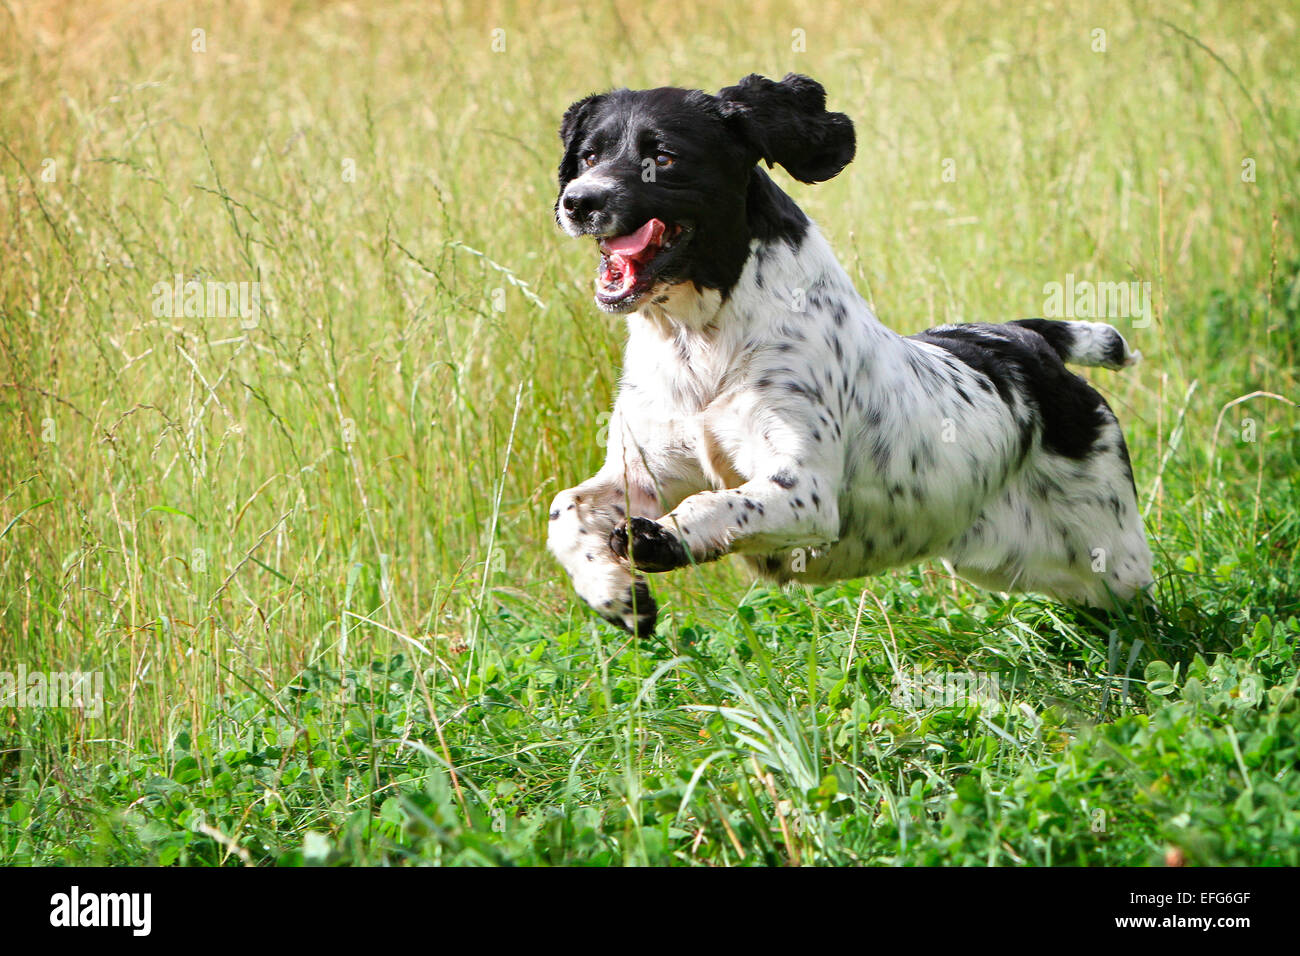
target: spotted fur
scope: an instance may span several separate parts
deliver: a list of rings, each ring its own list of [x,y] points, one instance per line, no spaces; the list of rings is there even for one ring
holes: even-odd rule
[[[736,553],[773,580],[816,582],[858,577],[932,557],[944,558],[961,576],[992,589],[1042,592],[1063,601],[1102,606],[1131,599],[1152,584],[1151,564],[1122,430],[1104,399],[1063,362],[1119,368],[1138,358],[1117,331],[1105,324],[1043,320],[945,326],[906,338],[884,327],[855,289],[820,232],[756,162],[777,163],[807,182],[835,175],[853,156],[852,123],[826,110],[820,85],[793,75],[778,83],[753,76],[715,96],[682,90],[618,91],[581,101],[566,116],[557,218],[572,235],[615,236],[635,230],[650,216],[691,225],[693,241],[670,257],[648,293],[627,309],[628,343],[604,466],[593,478],[558,495],[551,507],[548,543],[585,601],[610,621],[642,635],[654,629],[657,611],[643,576]],[[672,146],[693,159],[672,165],[673,179],[638,183],[631,172],[644,168],[644,152]],[[563,203],[574,188],[597,201],[580,221]],[[583,149],[585,173],[569,158]],[[729,191],[710,184],[735,180]]]

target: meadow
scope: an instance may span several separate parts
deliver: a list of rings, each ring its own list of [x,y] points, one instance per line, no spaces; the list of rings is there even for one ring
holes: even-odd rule
[[[81,672],[102,695],[80,707],[15,694],[0,709],[0,864],[1294,865],[1300,862],[1300,588],[1296,353],[1299,345],[1300,5],[1217,2],[816,4],[777,0],[686,5],[624,3],[85,3],[0,5],[0,670],[16,693]],[[583,608],[544,546],[547,503],[599,466],[624,329],[591,305],[592,249],[563,236],[552,221],[558,119],[571,100],[612,85],[725,87],[751,71],[775,76],[809,73],[858,127],[858,157],[839,178],[815,187],[775,178],[817,220],[876,314],[897,331],[1045,314],[1055,283],[1136,283],[1147,306],[1110,318],[1145,357],[1136,369],[1086,372],[1124,422],[1157,565],[1156,617],[1100,623],[1038,596],[990,594],[954,579],[938,562],[836,587],[766,587],[729,561],[656,579],[661,626],[646,640],[614,631]]]

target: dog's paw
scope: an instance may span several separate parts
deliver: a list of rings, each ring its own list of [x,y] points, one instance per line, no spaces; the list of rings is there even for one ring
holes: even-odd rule
[[[618,524],[609,535],[609,547],[620,560],[629,561],[638,571],[663,572],[682,567],[690,563],[690,557],[684,545],[671,531],[659,523],[642,517],[634,516],[629,521]]]
[[[622,600],[598,609],[605,619],[623,630],[642,638],[650,636],[654,633],[658,615],[657,603],[653,597],[645,580],[638,578]]]
[[[608,557],[604,560],[584,562],[572,579],[577,593],[586,604],[607,621],[626,631],[642,636],[653,633],[657,619],[657,606],[644,578],[639,576],[634,577],[625,566]]]

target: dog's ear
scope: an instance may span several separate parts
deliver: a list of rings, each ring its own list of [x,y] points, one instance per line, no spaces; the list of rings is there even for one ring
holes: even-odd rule
[[[834,177],[853,159],[855,152],[855,135],[852,121],[844,114],[825,111],[825,89],[812,78],[791,73],[778,83],[754,73],[718,94],[724,116],[742,138],[767,165],[780,164],[795,178],[806,183],[821,182]]]
[[[578,139],[586,122],[599,104],[604,100],[606,94],[593,94],[575,102],[566,109],[559,128],[559,135],[564,148],[564,154],[559,167],[559,180],[562,186],[575,177],[577,173],[577,157]]]
[[[605,94],[593,94],[571,104],[564,113],[559,130],[559,135],[562,142],[567,145],[597,104],[604,99]]]

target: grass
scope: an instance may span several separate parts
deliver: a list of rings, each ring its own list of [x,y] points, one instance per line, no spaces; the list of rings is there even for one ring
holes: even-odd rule
[[[874,5],[861,12],[761,0],[700,10],[630,4],[163,5],[38,3],[0,10],[0,674],[86,670],[103,676],[104,708],[0,708],[0,864],[607,863],[696,864],[1300,864],[1300,759],[1296,360],[1300,307],[1296,195],[1300,108],[1294,96],[1299,8],[1255,12],[1225,3],[1006,6]],[[595,471],[620,357],[621,330],[590,305],[590,249],[562,238],[550,220],[558,117],[570,100],[607,85],[727,85],[748,72],[813,74],[859,126],[859,156],[842,177],[815,188],[780,180],[818,221],[881,319],[897,329],[1040,314],[1051,281],[1150,282],[1154,321],[1115,320],[1147,361],[1125,373],[1089,372],[1124,421],[1157,562],[1160,622],[1095,623],[1035,596],[998,597],[954,581],[936,564],[818,590],[761,588],[728,562],[656,580],[663,622],[653,639],[628,639],[585,613],[544,551],[544,510],[554,493]],[[257,319],[154,311],[159,286],[175,278],[262,284]]]

